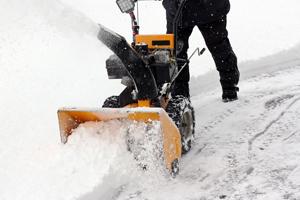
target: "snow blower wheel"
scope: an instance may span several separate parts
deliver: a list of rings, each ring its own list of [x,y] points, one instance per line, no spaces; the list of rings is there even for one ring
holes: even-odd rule
[[[119,96],[111,96],[107,98],[104,102],[102,106],[104,108],[117,108],[121,107],[119,105]]]
[[[182,150],[182,154],[186,153],[191,149],[192,141],[194,135],[195,123],[194,110],[189,99],[181,95],[177,95],[171,99],[170,100],[166,109],[167,112],[170,117],[175,123],[179,130],[181,135]]]

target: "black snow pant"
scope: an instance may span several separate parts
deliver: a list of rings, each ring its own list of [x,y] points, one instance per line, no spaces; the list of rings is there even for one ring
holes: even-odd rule
[[[227,21],[226,16],[216,21],[205,24],[198,24],[193,26],[183,27],[178,27],[177,34],[178,39],[177,41],[179,53],[177,55],[178,58],[187,59],[188,57],[187,53],[189,46],[188,40],[193,30],[194,26],[197,26],[204,38],[206,45],[213,57],[215,64],[220,76],[220,82],[223,90],[238,90],[237,85],[239,81],[239,72],[237,64],[237,58],[235,54],[232,49],[230,42],[228,38],[228,32],[226,28]],[[186,66],[175,82],[175,89],[177,85],[188,85],[190,78],[189,70],[189,66]],[[172,23],[167,22],[167,32],[172,34],[173,30]],[[180,62],[179,67],[180,69]]]

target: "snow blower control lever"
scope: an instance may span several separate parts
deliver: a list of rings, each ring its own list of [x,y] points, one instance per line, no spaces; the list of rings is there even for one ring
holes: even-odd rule
[[[164,96],[168,94],[169,92],[170,94],[170,91],[173,85],[180,74],[190,61],[191,59],[196,53],[197,51],[198,56],[200,56],[204,53],[206,49],[204,48],[201,49],[201,50],[198,48],[196,48],[192,54],[187,60],[183,59],[184,60],[177,58],[177,61],[181,61],[185,62],[180,69],[175,75],[170,82],[165,84],[162,88],[161,94]]]

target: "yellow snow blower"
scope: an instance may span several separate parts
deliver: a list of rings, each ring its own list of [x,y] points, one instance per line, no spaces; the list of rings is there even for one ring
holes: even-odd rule
[[[182,154],[188,152],[190,149],[195,126],[194,111],[189,99],[182,96],[171,97],[171,93],[174,82],[181,70],[178,71],[176,52],[176,28],[179,14],[177,14],[174,21],[174,34],[148,35],[139,35],[139,27],[134,14],[135,0],[117,0],[117,3],[122,12],[128,13],[132,19],[133,42],[129,45],[123,37],[101,25],[99,30],[98,39],[115,53],[106,60],[106,67],[109,79],[122,79],[121,83],[127,86],[120,95],[108,97],[102,107],[97,109],[63,108],[58,110],[58,115],[62,142],[66,143],[73,130],[75,129],[82,123],[90,121],[105,121],[117,119],[126,119],[148,123],[155,121],[159,122],[161,126],[163,156],[165,164],[172,174],[176,175],[179,170],[178,162]],[[177,9],[179,13],[181,9]]]

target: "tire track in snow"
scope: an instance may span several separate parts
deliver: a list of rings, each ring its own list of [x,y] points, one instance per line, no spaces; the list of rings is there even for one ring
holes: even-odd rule
[[[229,199],[233,200],[244,199],[261,199],[262,196],[267,196],[272,192],[261,190],[255,183],[255,177],[262,177],[267,189],[272,188],[276,188],[279,190],[276,195],[280,194],[282,198],[292,200],[296,196],[294,192],[295,185],[285,182],[286,178],[298,167],[293,165],[289,165],[277,166],[273,168],[271,163],[276,159],[271,156],[269,161],[260,156],[260,152],[254,152],[255,155],[257,153],[258,158],[251,159],[247,156],[248,148],[248,137],[250,133],[257,133],[259,124],[265,124],[268,119],[272,118],[272,112],[267,112],[273,110],[277,113],[282,109],[284,104],[286,106],[283,116],[289,111],[288,109],[295,105],[300,98],[299,95],[299,85],[290,86],[276,89],[266,87],[267,90],[251,90],[247,96],[248,102],[242,98],[237,103],[229,104],[229,113],[227,109],[222,112],[210,106],[208,106],[218,113],[211,115],[207,121],[202,122],[202,127],[198,126],[198,130],[202,130],[197,138],[196,142],[199,148],[194,152],[194,156],[201,156],[204,160],[207,157],[221,156],[220,152],[224,153],[223,157],[225,168],[221,170],[219,175],[210,173],[208,178],[201,184],[203,188],[208,188],[207,195],[202,195],[201,200]],[[243,122],[243,118],[246,117],[244,121],[252,131],[248,131],[242,127],[228,131],[223,126],[231,128],[229,124],[232,117],[241,117],[241,122]],[[255,81],[250,80],[253,84],[257,84],[258,80],[266,81],[269,79],[277,79],[277,75],[282,73],[276,73],[269,75],[265,75],[262,77],[256,77]],[[265,132],[269,131],[273,124],[283,118],[281,117],[272,124],[273,119],[269,124],[270,128],[264,128]],[[267,111],[262,108],[256,107],[263,102]],[[293,94],[283,94],[282,91],[286,89]],[[287,106],[287,101],[297,96],[298,98],[293,100]],[[204,117],[208,108],[202,109]],[[217,132],[226,130],[225,135]],[[240,134],[234,134],[233,131],[239,131],[240,128]],[[297,133],[292,133],[289,138],[295,136]],[[200,170],[201,174],[205,174],[205,171]],[[267,170],[262,166],[267,165]],[[271,176],[270,181],[266,176]],[[277,138],[277,135],[274,136],[273,140]],[[288,71],[283,74],[290,74]],[[220,139],[226,140],[223,143]],[[274,98],[274,95],[280,96]],[[246,140],[240,139],[245,137]],[[268,184],[272,185],[269,188]],[[269,141],[268,137],[267,140],[265,142]],[[261,164],[262,160],[264,164]]]
[[[299,96],[299,87],[297,87],[295,91],[293,88],[288,88],[289,91],[298,93],[283,95],[272,99],[266,102],[265,107],[269,111],[279,107],[285,101],[291,99],[290,103],[285,103],[285,108],[281,111],[279,110],[276,118],[268,122],[264,129],[256,134],[248,140],[248,155],[249,163],[253,168],[247,184],[248,184],[249,189],[252,188],[253,192],[259,192],[254,199],[262,199],[261,197],[265,197],[264,199],[286,199],[293,200],[300,199],[299,190],[299,184],[297,187],[297,181],[290,180],[289,177],[295,178],[300,166],[298,160],[299,152],[296,147],[299,142],[299,137],[297,134],[299,131],[299,114],[298,110],[300,97]],[[261,114],[261,120],[268,116],[272,116],[272,113],[265,112]],[[253,146],[258,143],[268,148],[253,149]],[[251,184],[249,184],[249,180],[251,180]]]
[[[278,115],[274,120],[273,120],[267,124],[267,125],[264,129],[264,130],[260,132],[255,135],[250,139],[248,141],[248,149],[249,153],[251,150],[252,152],[253,144],[256,140],[267,132],[273,125],[274,124],[278,122],[288,111],[292,106],[300,100],[300,97],[299,97],[295,99]]]
[[[224,111],[213,117],[212,117],[213,119],[208,121],[199,128],[196,129],[199,134],[196,136],[195,137],[195,141],[199,139],[201,139],[202,135],[207,133],[208,132],[213,131],[211,130],[223,123],[224,119],[225,120],[236,113],[236,111],[237,111],[246,106],[250,103],[248,100],[240,100],[236,102],[230,102],[226,104],[229,105],[229,108],[228,108]],[[197,122],[196,125],[198,125]],[[199,119],[198,121],[200,121]]]
[[[290,135],[284,139],[283,140],[283,141],[287,141],[288,140],[294,136],[298,133],[299,133],[300,130],[298,130],[294,132]]]

